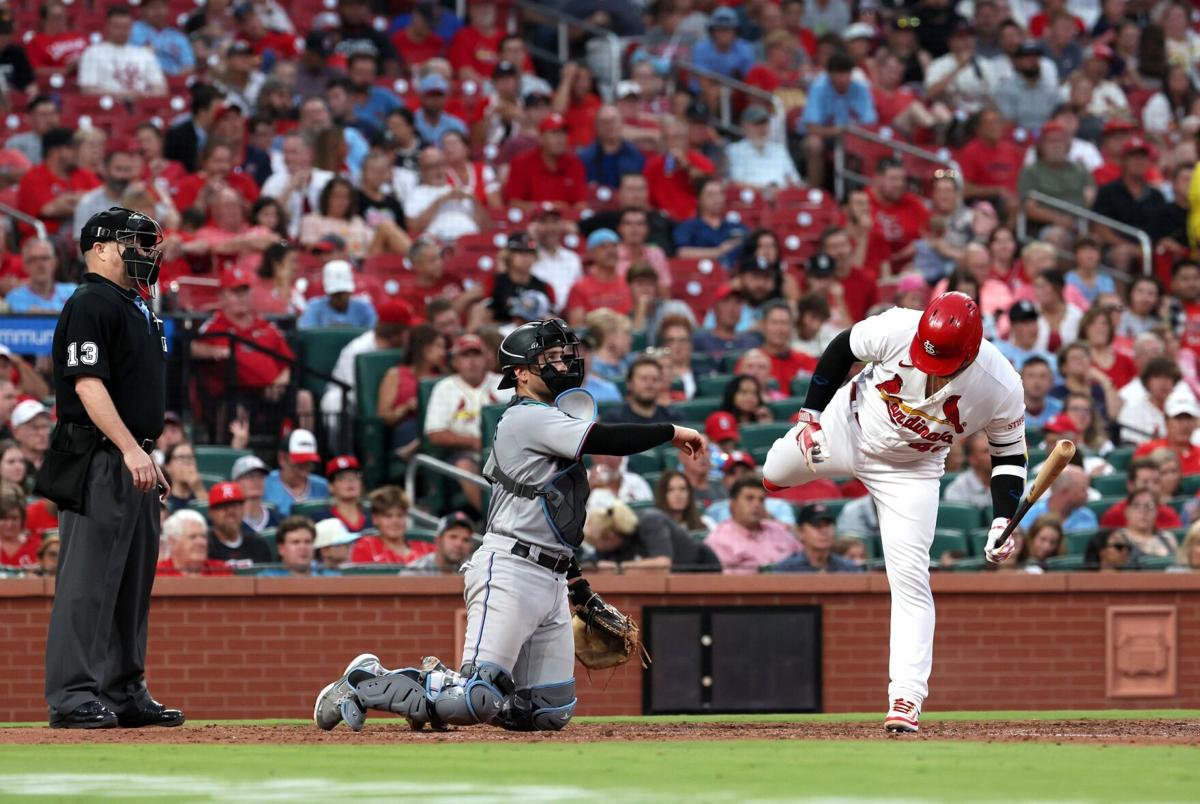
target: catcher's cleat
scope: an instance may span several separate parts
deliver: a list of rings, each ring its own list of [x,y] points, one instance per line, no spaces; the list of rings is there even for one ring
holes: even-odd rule
[[[319,693],[314,708],[314,722],[322,730],[331,730],[344,720],[355,731],[361,730],[365,721],[365,710],[355,699],[353,687],[358,681],[383,673],[384,669],[374,654],[361,654],[353,659],[346,668],[342,677],[328,685]],[[342,706],[345,701],[349,701],[348,705]]]
[[[884,726],[887,731],[893,733],[915,733],[919,731],[920,706],[912,701],[902,698],[898,698],[892,702],[891,706],[886,716]]]

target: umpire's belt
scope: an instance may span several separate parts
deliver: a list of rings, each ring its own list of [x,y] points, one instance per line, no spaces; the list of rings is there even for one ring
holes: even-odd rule
[[[504,537],[512,539],[514,543],[509,552],[514,555],[528,560],[552,571],[561,574],[565,573],[569,567],[572,559],[572,555],[554,555],[535,545],[530,544],[514,537]]]
[[[152,454],[156,448],[156,444],[154,440],[150,439],[143,439],[137,444],[141,449],[148,454]],[[119,450],[116,444],[101,433],[98,444],[100,448],[115,450]]]

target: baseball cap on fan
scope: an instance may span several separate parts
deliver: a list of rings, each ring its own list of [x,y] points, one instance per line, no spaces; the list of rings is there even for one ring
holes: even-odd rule
[[[354,293],[355,287],[353,269],[349,262],[342,260],[333,260],[324,265],[322,273],[322,282],[326,295],[333,295],[339,293]]]
[[[41,415],[45,415],[50,418],[51,413],[49,409],[39,401],[31,399],[26,399],[15,406],[10,418],[10,427],[15,428],[26,424]]]
[[[302,429],[295,429],[290,435],[288,441],[288,459],[295,464],[316,464],[320,462],[316,439],[312,432]]]
[[[719,410],[709,415],[705,422],[705,432],[709,439],[716,442],[732,439],[739,439],[740,435],[737,421],[733,414],[727,411]]]
[[[240,486],[234,482],[226,481],[214,485],[209,491],[208,498],[209,509],[219,506],[233,504],[240,502],[244,502],[245,498]]]
[[[245,455],[240,457],[234,462],[230,475],[232,480],[236,481],[249,474],[256,472],[262,472],[264,475],[269,473],[268,467],[261,459],[254,455]]]

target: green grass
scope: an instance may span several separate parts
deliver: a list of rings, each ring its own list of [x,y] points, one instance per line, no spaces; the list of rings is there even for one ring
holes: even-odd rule
[[[29,800],[36,791],[62,802],[104,798],[183,802],[229,799],[247,801],[507,801],[738,802],[809,799],[943,801],[1189,801],[1200,787],[1200,750],[1184,747],[1158,747],[922,742],[882,739],[878,742],[774,741],[571,744],[311,745],[68,745],[4,746],[0,753],[0,800]]]

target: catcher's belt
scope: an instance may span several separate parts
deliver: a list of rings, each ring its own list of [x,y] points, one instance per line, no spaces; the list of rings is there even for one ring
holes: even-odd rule
[[[524,558],[556,573],[564,574],[570,566],[572,555],[554,555],[547,552],[538,546],[530,544],[514,537],[510,537],[515,542],[509,553]]]

